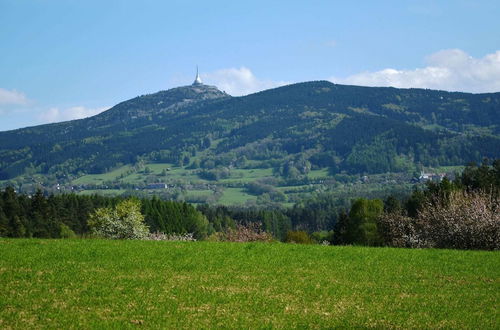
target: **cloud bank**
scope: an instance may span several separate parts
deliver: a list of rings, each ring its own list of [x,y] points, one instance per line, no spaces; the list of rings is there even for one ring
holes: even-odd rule
[[[9,90],[1,88],[0,89],[0,105],[24,105],[28,104],[28,100],[24,94],[14,90]]]
[[[331,77],[329,80],[335,83],[366,86],[390,86],[402,88],[423,88],[480,93],[489,92],[500,92],[500,50],[487,55],[482,58],[475,58],[460,49],[450,49],[437,52],[427,57],[425,67],[411,70],[401,70],[389,68],[374,72],[365,72],[342,78]]]
[[[47,110],[39,114],[38,118],[41,123],[52,123],[71,120],[84,118],[92,116],[102,112],[110,108],[109,107],[89,108],[82,106],[69,107],[71,108],[62,109],[54,107]]]
[[[222,69],[211,73],[203,74],[202,78],[204,82],[210,85],[214,85],[231,95],[236,96],[246,95],[267,89],[282,86],[288,84],[288,82],[282,81],[274,81],[257,78],[252,72],[251,70],[245,67],[238,68],[232,68]]]

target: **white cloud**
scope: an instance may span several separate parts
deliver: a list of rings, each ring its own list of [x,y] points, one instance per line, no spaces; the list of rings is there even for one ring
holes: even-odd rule
[[[426,88],[453,91],[476,92],[476,93],[487,92],[500,92],[500,50],[487,55],[482,58],[474,58],[463,51],[458,49],[441,50],[425,58],[427,66],[410,70],[401,70],[389,68],[374,72],[365,72],[349,76],[345,78],[339,78],[333,77],[328,80],[336,83],[367,86],[390,86],[404,88]]]
[[[8,90],[1,88],[0,89],[0,105],[24,105],[28,104],[28,100],[24,94],[19,92],[15,90]]]
[[[251,70],[245,67],[241,67],[239,68],[234,68],[222,69],[211,73],[203,74],[202,78],[204,82],[210,85],[214,85],[231,95],[236,96],[246,95],[267,89],[285,85],[289,83],[282,81],[275,81],[259,79],[253,74]]]
[[[77,107],[66,108],[68,109],[51,108],[39,114],[38,119],[43,123],[52,123],[56,122],[72,120],[76,119],[80,119],[92,116],[102,112],[105,110],[109,109],[109,107],[92,108],[87,108],[83,106],[75,106]]]

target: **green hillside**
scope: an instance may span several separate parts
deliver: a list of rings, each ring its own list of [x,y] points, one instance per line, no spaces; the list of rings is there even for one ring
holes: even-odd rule
[[[309,246],[288,244],[185,242],[163,242],[147,241],[0,239],[0,327],[9,329],[44,328],[126,328],[140,326],[151,328],[337,328],[471,328],[496,329],[500,321],[498,308],[500,269],[498,252],[347,247]]]
[[[500,147],[500,93],[474,94],[415,89],[380,88],[337,85],[323,80],[291,85],[241,97],[231,97],[212,86],[186,86],[139,97],[120,103],[111,109],[91,118],[4,132],[0,132],[0,180],[16,180],[15,184],[60,184],[83,185],[107,183],[119,184],[121,189],[136,189],[153,182],[163,182],[162,178],[153,177],[162,173],[157,171],[166,163],[171,170],[167,176],[178,175],[183,184],[200,182],[227,183],[235,179],[244,184],[271,176],[283,181],[279,186],[311,184],[308,179],[324,172],[329,179],[337,175],[375,175],[385,173],[416,173],[424,167],[457,166],[486,157],[498,159]],[[148,166],[150,179],[130,174],[143,171]],[[249,172],[265,169],[267,174],[251,177]],[[101,183],[94,181],[92,175],[106,174]]]

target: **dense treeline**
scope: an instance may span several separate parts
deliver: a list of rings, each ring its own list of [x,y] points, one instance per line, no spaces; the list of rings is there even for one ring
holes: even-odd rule
[[[141,211],[151,232],[160,232],[168,234],[178,234],[193,233],[196,238],[205,238],[215,232],[223,232],[236,227],[237,224],[260,224],[263,230],[270,233],[279,240],[285,240],[288,232],[295,228],[312,231],[325,229],[334,224],[337,210],[340,204],[322,200],[305,202],[302,206],[297,206],[291,210],[250,208],[200,205],[197,209],[190,204],[172,201],[166,201],[155,198],[140,200],[142,206]],[[125,199],[120,197],[111,198],[97,195],[87,196],[68,194],[45,196],[40,190],[31,196],[16,193],[13,188],[7,187],[0,195],[0,236],[9,237],[27,237],[56,238],[88,234],[89,229],[87,225],[90,216],[96,209],[115,206]]]
[[[31,196],[16,193],[13,188],[7,187],[0,195],[0,237],[24,237],[55,238],[68,237],[76,235],[85,236],[89,232],[88,221],[91,214],[97,209],[115,206],[125,199],[120,197],[111,198],[97,195],[87,196],[68,194],[45,196],[40,190]],[[221,232],[231,228],[235,228],[237,223],[260,223],[263,229],[279,239],[284,239],[288,231],[292,229],[290,218],[281,210],[244,209],[220,207],[210,207],[202,204],[198,209],[187,203],[161,200],[155,197],[151,199],[141,199],[141,211],[151,232],[160,232],[168,234],[183,234],[192,233],[195,238],[202,239],[216,232]]]
[[[88,223],[89,217],[96,209],[115,206],[124,199],[119,197],[113,198],[95,195],[87,196],[68,194],[45,196],[41,191],[37,191],[32,197],[16,193],[13,188],[7,187],[0,195],[0,236],[7,237],[24,237],[57,238],[78,235],[85,235],[89,233]],[[142,207],[141,211],[144,215],[146,223],[153,232],[158,231],[168,233],[192,233],[198,238],[204,238],[209,233],[210,227],[205,217],[192,206],[186,203],[163,201],[155,198],[151,200],[145,199],[141,200]]]
[[[83,234],[87,232],[87,217],[90,212],[98,207],[104,207],[114,203],[113,199],[96,196],[91,196],[63,195],[46,197],[40,190],[32,196],[17,194],[12,187],[8,187],[0,195],[0,236],[17,237],[42,237],[57,238],[72,233]]]
[[[292,209],[265,209],[201,205],[196,208],[186,203],[161,200],[157,198],[140,200],[141,212],[150,231],[168,234],[183,234],[192,233],[196,239],[204,239],[215,233],[227,233],[242,225],[261,229],[280,241],[307,242],[328,240],[333,244],[352,244],[378,246],[387,245],[413,247],[425,247],[429,246],[451,248],[500,249],[500,159],[490,163],[486,160],[479,166],[471,164],[453,182],[445,178],[440,182],[429,182],[425,189],[415,189],[411,195],[405,198],[389,196],[383,201],[379,199],[357,199],[352,202],[332,198],[330,194],[322,194],[296,204]],[[115,206],[125,199],[97,196],[83,196],[70,194],[45,197],[41,190],[32,196],[18,194],[10,187],[0,193],[0,237],[46,237],[55,238],[79,235],[85,236],[89,232],[88,223],[89,217],[96,209]]]
[[[184,202],[164,201],[157,198],[151,199],[142,199],[142,213],[144,214],[146,223],[152,232],[157,232],[183,234],[190,233],[194,234],[195,238],[204,238],[213,231],[212,226],[209,226],[209,223],[204,215],[198,211],[191,205]]]

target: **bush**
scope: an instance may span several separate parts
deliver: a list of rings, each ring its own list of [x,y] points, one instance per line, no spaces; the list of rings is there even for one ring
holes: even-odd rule
[[[396,213],[383,213],[378,220],[378,230],[386,245],[394,247],[415,248],[428,247],[428,243],[423,240],[422,233],[417,223],[417,219]]]
[[[289,243],[304,244],[312,244],[313,242],[311,238],[307,232],[303,231],[288,231],[287,233],[285,242]]]
[[[149,233],[148,238],[149,240],[164,241],[196,241],[196,237],[195,239],[193,233],[179,234],[171,233],[173,234],[167,234],[160,232],[156,232],[154,233]]]
[[[114,239],[144,239],[148,237],[149,232],[149,228],[144,222],[144,216],[140,213],[141,204],[138,200],[130,199],[121,202],[113,208],[100,208],[95,210],[89,217],[88,225],[92,234],[99,237]]]
[[[388,245],[399,247],[432,247],[443,248],[500,250],[500,201],[489,194],[481,192],[468,193],[455,191],[446,196],[428,198],[423,204],[416,218],[412,218],[399,214],[385,214],[379,218],[379,224],[380,232]]]
[[[263,242],[269,242],[273,241],[273,236],[269,233],[261,229],[262,225],[258,222],[252,222],[254,223],[241,224],[237,224],[234,228],[230,228],[224,232],[217,232],[210,236],[209,240],[214,241],[244,242],[254,242],[258,241]]]
[[[223,168],[218,168],[210,170],[202,170],[198,172],[198,176],[203,179],[214,181],[218,181],[217,180],[229,178],[231,174],[230,170],[226,167],[221,167]]]
[[[261,195],[265,193],[271,193],[275,191],[275,189],[273,186],[259,182],[251,182],[246,185],[247,192],[254,195]]]
[[[479,192],[470,193],[462,192],[452,192],[447,200],[437,198],[427,201],[418,215],[418,225],[421,227],[424,240],[428,241],[430,246],[442,248],[477,249],[490,249],[488,250],[500,249],[500,204],[498,199],[492,197],[491,195]]]
[[[74,231],[70,229],[67,225],[63,224],[60,224],[60,237],[63,238],[75,238],[77,237]]]

